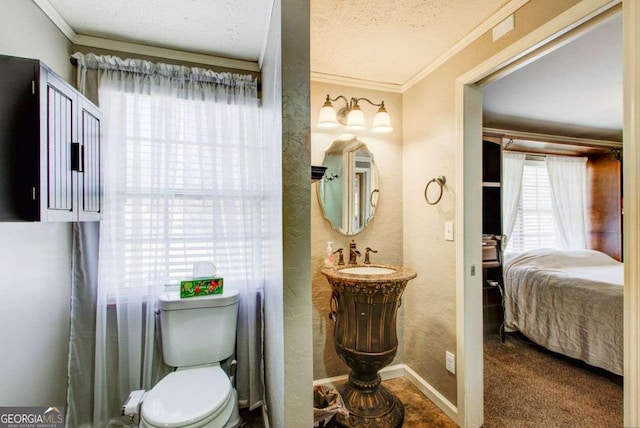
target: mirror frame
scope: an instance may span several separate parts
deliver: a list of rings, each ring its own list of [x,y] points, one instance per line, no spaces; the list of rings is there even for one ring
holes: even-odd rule
[[[323,189],[324,183],[340,177],[328,167],[323,178],[317,184],[316,193],[324,220],[328,222],[334,230],[345,236],[355,236],[364,230],[373,220],[378,206],[380,197],[379,180],[379,174],[374,155],[364,142],[353,136],[348,138],[336,139],[324,152],[322,165],[326,167],[327,156],[333,154],[340,154],[342,158],[342,177],[351,177],[351,179],[343,183],[342,198],[342,221],[339,226],[334,223],[323,202]],[[363,149],[370,155],[371,163],[371,191],[367,191],[369,205],[372,209],[372,213],[365,219],[361,227],[355,229],[353,220],[355,216],[354,183],[357,174],[356,153]],[[347,228],[343,227],[346,222]]]

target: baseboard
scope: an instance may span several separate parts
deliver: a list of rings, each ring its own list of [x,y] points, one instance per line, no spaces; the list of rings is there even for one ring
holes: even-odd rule
[[[448,400],[424,379],[409,367],[405,363],[386,367],[379,371],[382,380],[387,380],[400,377],[405,377],[423,394],[456,423],[458,419],[457,411],[457,407]],[[348,375],[342,375],[333,377],[314,380],[313,385],[334,386],[338,383],[342,383],[348,381]]]
[[[425,380],[409,367],[405,365],[405,377],[418,389],[448,416],[455,422],[458,423],[458,418],[457,407],[447,399]]]

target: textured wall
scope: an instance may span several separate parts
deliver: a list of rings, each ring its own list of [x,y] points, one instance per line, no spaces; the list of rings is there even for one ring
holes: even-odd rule
[[[0,223],[0,287],[3,291],[0,304],[0,377],[2,384],[0,391],[0,406],[25,406],[64,405],[66,401],[68,343],[69,342],[71,263],[71,228],[69,223]],[[41,59],[65,79],[70,80],[74,74],[69,59],[71,45],[33,2],[21,0],[3,0],[0,16],[0,54],[23,57]]]
[[[337,130],[323,131],[313,128],[326,96],[366,97],[375,102],[385,101],[385,105],[392,118],[393,133],[384,135],[362,134],[357,137],[365,143],[374,156],[374,160],[379,172],[380,196],[378,208],[374,218],[367,228],[353,237],[362,253],[367,246],[379,251],[371,256],[372,262],[378,262],[402,265],[402,94],[392,93],[317,82],[311,82],[312,165],[321,165],[325,151],[341,133]],[[317,182],[311,186],[311,263],[313,287],[313,375],[315,379],[347,374],[350,370],[335,353],[333,341],[333,323],[328,319],[330,292],[330,287],[324,276],[320,274],[327,241],[333,241],[334,250],[341,247],[348,250],[351,237],[344,236],[335,231],[323,217],[317,195]],[[394,362],[401,362],[403,354],[403,310],[401,306],[397,325],[399,340],[399,350]],[[369,124],[378,109],[363,102],[361,107]],[[345,104],[340,101],[333,104],[338,109]],[[407,287],[410,288],[414,285],[412,280]]]
[[[282,62],[282,99],[283,237],[284,299],[285,385],[284,395],[285,403],[285,427],[307,427],[312,425],[313,400],[312,395],[312,361],[310,357],[312,345],[311,305],[310,229],[310,146],[309,109],[310,104],[309,1],[281,0]]]
[[[403,139],[404,251],[404,263],[417,271],[418,276],[405,293],[404,361],[450,401],[456,403],[456,377],[445,370],[445,350],[456,352],[456,336],[455,243],[443,240],[444,221],[455,220],[455,194],[457,185],[455,179],[456,142],[455,79],[472,68],[575,4],[577,0],[540,0],[529,2],[515,13],[515,29],[493,44],[490,31],[484,35],[404,93],[403,102]],[[437,206],[428,206],[423,197],[425,183],[439,175],[445,175],[447,180],[444,196]],[[477,216],[481,214],[479,206]]]
[[[311,287],[309,254],[310,248],[310,153],[309,130],[309,3],[292,0],[275,0],[273,7],[262,72],[264,122],[265,138],[274,139],[275,143],[282,146],[281,158],[274,160],[273,174],[281,175],[282,197],[281,213],[282,225],[277,217],[273,219],[273,239],[282,245],[282,260],[267,260],[267,268],[270,272],[265,288],[265,364],[266,392],[270,426],[277,427],[311,426],[313,418],[311,340]],[[276,237],[281,233],[281,240]]]

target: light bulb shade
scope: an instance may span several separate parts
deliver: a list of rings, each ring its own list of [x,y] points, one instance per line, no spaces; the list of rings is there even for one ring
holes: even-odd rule
[[[346,128],[353,131],[363,130],[366,129],[365,125],[365,121],[364,114],[357,104],[352,107],[352,108],[348,115],[347,120]]]
[[[391,124],[390,116],[384,107],[381,107],[374,117],[373,121],[373,125],[371,130],[372,132],[381,134],[390,133],[393,131]]]
[[[326,102],[323,106],[320,111],[318,121],[316,125],[318,128],[325,129],[334,129],[340,126],[336,117],[336,113],[335,109],[330,102]]]

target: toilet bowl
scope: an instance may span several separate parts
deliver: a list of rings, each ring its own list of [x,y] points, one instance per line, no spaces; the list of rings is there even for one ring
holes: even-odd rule
[[[195,367],[178,369],[165,377],[152,389],[146,393],[141,407],[140,428],[171,428],[175,427],[188,428],[237,428],[241,422],[238,411],[236,391],[232,386],[228,376],[218,364],[201,367]]]
[[[177,292],[165,292],[158,298],[163,356],[164,363],[177,368],[157,383],[154,387],[132,403],[123,407],[123,415],[139,415],[139,428],[237,428],[241,423],[238,410],[237,393],[228,374],[221,367],[220,362],[230,361],[235,347],[239,294],[237,290],[229,289],[220,294],[181,299]],[[136,408],[132,414],[128,410],[132,405]]]

